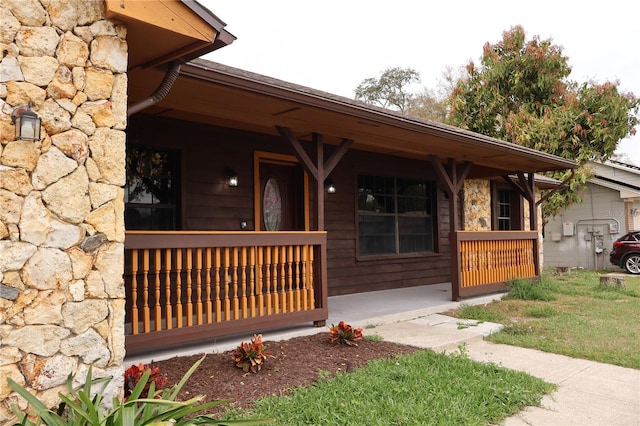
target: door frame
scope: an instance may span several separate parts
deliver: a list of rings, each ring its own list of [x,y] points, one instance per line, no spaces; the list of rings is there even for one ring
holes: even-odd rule
[[[295,156],[262,151],[254,151],[254,227],[257,232],[261,232],[262,203],[261,196],[260,173],[260,163],[277,164],[287,166],[295,166],[300,164]],[[303,187],[304,193],[303,197],[304,221],[304,231],[310,231],[309,198],[309,182],[308,173],[303,169]]]

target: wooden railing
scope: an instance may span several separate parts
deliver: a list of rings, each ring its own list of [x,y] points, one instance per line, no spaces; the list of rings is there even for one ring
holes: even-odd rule
[[[534,277],[539,274],[538,261],[538,233],[529,231],[503,231],[481,232],[457,231],[456,236],[457,251],[459,270],[458,277],[458,289],[460,297],[476,295],[506,288],[506,283],[513,279]]]
[[[150,351],[162,346],[180,344],[232,334],[257,331],[261,329],[310,321],[319,323],[327,319],[325,259],[326,255],[326,232],[169,232],[131,231],[126,234],[125,251],[125,283],[127,294],[126,324],[127,328],[126,347],[128,353]]]

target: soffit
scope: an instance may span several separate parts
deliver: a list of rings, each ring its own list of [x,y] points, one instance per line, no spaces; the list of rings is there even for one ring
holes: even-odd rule
[[[181,73],[169,94],[159,103],[142,112],[146,114],[274,135],[278,135],[276,126],[288,127],[301,141],[310,141],[314,132],[324,135],[324,143],[337,146],[343,139],[353,139],[352,148],[388,155],[418,159],[428,161],[430,155],[436,155],[444,162],[453,157],[458,164],[469,160],[474,164],[468,177],[500,176],[518,171],[537,172],[575,168],[576,164],[571,161],[445,125],[415,119],[348,99],[203,60],[197,60],[182,66]],[[161,81],[163,74],[156,70],[140,70],[129,74],[129,103],[133,104],[151,94]]]
[[[200,56],[222,46],[215,43],[225,24],[212,13],[195,1],[189,0],[105,0],[105,16],[110,20],[123,22],[127,29],[127,38],[129,57],[128,62],[129,70],[138,67],[151,67],[161,65],[177,59],[184,61]],[[236,38],[232,36],[231,41]]]

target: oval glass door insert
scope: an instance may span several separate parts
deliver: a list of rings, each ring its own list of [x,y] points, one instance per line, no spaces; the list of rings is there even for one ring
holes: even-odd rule
[[[276,231],[280,229],[282,217],[282,199],[279,186],[277,180],[272,177],[267,180],[265,184],[263,199],[263,215],[266,231]]]

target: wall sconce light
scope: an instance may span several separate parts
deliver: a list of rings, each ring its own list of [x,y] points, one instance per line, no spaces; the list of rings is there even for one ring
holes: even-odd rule
[[[324,186],[327,191],[327,194],[335,194],[336,192],[336,187],[333,183],[333,180],[329,179],[325,179],[324,182]]]
[[[639,212],[638,208],[631,208],[629,211],[630,215],[634,217],[638,216]]]
[[[326,179],[324,183],[326,190],[328,194],[335,194],[336,192],[336,188],[332,180],[333,179]]]
[[[15,124],[15,136],[16,140],[37,141],[41,140],[41,120],[35,112],[31,111],[31,103],[27,105],[22,105],[15,108],[11,114],[12,123]]]
[[[225,171],[225,179],[228,186],[233,187],[237,187],[238,185],[238,176],[234,169],[227,168]]]

